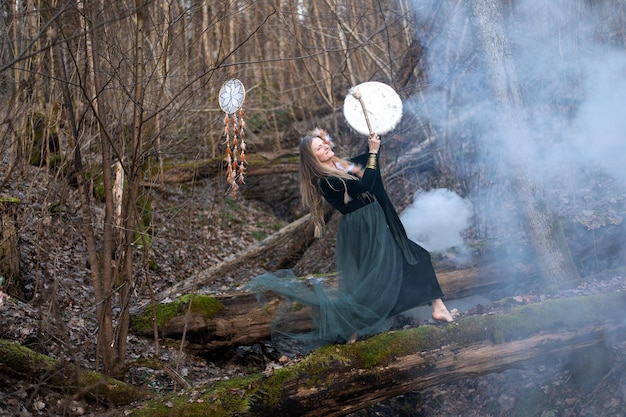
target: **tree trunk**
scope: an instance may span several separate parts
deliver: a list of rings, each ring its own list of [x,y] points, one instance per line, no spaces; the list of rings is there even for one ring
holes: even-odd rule
[[[143,405],[133,416],[158,416],[184,415],[188,406],[207,415],[259,416],[341,416],[408,392],[508,369],[532,361],[560,361],[573,354],[590,362],[592,358],[579,353],[591,347],[606,346],[626,340],[626,326],[619,317],[615,322],[606,318],[615,316],[615,311],[620,311],[626,300],[624,295],[617,294],[601,295],[549,300],[541,303],[521,305],[500,314],[464,317],[453,323],[440,326],[421,326],[417,328],[384,333],[353,344],[328,346],[317,350],[303,360],[293,365],[276,369],[266,369],[265,374],[228,380],[225,386],[218,384],[206,392],[201,400],[196,396],[204,390],[193,388],[194,401],[177,401],[171,409],[163,410],[161,398]]]
[[[477,343],[467,347],[455,348],[446,347],[424,353],[417,353],[401,357],[385,368],[363,369],[342,367],[330,370],[327,380],[333,382],[313,389],[303,395],[303,387],[310,379],[293,379],[284,384],[280,406],[263,406],[263,411],[250,413],[255,416],[265,416],[278,415],[277,408],[284,415],[295,413],[300,416],[341,416],[405,393],[409,391],[417,391],[438,385],[445,385],[465,379],[506,370],[537,359],[541,361],[551,357],[555,361],[581,350],[607,343],[607,332],[610,336],[619,335],[619,340],[625,340],[626,330],[622,325],[600,329],[589,327],[579,330],[560,332],[538,335],[525,339],[495,345],[490,342]]]
[[[144,106],[144,85],[145,81],[144,66],[144,54],[143,50],[145,41],[144,24],[144,0],[135,0],[135,7],[136,29],[134,43],[134,53],[133,62],[134,66],[133,115],[130,149],[128,184],[122,211],[124,230],[120,259],[120,281],[116,283],[119,296],[119,312],[116,331],[115,352],[120,361],[114,371],[119,371],[125,364],[128,332],[130,325],[130,306],[135,286],[135,272],[133,260],[135,250],[136,232],[142,236],[142,247],[146,247],[144,226],[140,220],[142,216],[138,212],[139,190],[144,168],[144,150],[142,134]],[[115,289],[111,287],[111,295]]]
[[[95,297],[96,314],[98,318],[99,327],[97,336],[104,369],[107,370],[111,369],[116,361],[112,345],[114,338],[113,320],[111,315],[110,304],[108,308],[104,305],[107,299],[104,290],[104,281],[111,277],[104,277],[101,270],[97,244],[93,225],[91,200],[84,169],[81,149],[82,145],[75,114],[73,101],[70,92],[64,52],[61,42],[56,42],[54,49],[54,55],[59,73],[59,81],[63,94],[66,118],[70,127],[73,150],[73,161],[80,201],[81,213],[80,221],[87,248],[89,266]]]
[[[120,243],[116,237],[120,234],[114,226],[120,224],[121,219],[116,214],[111,163],[112,159],[112,141],[107,129],[107,116],[105,94],[102,88],[100,57],[95,55],[95,51],[101,51],[100,38],[101,34],[94,31],[94,24],[97,20],[97,8],[93,7],[83,10],[81,23],[85,32],[85,51],[89,68],[88,78],[91,82],[85,90],[92,111],[97,121],[97,130],[101,148],[102,164],[102,176],[105,205],[102,234],[102,248],[99,254],[100,261],[97,266],[91,264],[91,268],[98,268],[100,272],[100,279],[94,283],[95,304],[103,307],[99,309],[98,323],[100,328],[105,329],[114,328],[111,312],[112,306],[112,293],[117,272],[114,273],[114,248]],[[116,351],[110,347],[113,343],[112,337],[114,332],[105,331],[98,334],[98,352],[101,352],[104,371],[109,373],[113,365],[119,362]]]
[[[490,342],[483,342],[460,348],[443,347],[437,350],[417,353],[401,357],[385,368],[363,369],[342,367],[330,370],[327,380],[332,382],[321,387],[317,386],[303,395],[303,384],[312,383],[311,379],[293,379],[284,385],[280,405],[276,407],[263,404],[259,412],[254,411],[248,415],[261,416],[279,415],[277,409],[284,415],[291,413],[304,417],[342,416],[346,414],[400,395],[410,391],[418,391],[439,385],[446,385],[465,379],[507,370],[535,360],[545,362],[547,358],[551,358],[552,362],[595,346],[603,346],[608,342],[607,337],[618,335],[620,341],[626,339],[626,329],[622,326],[611,326],[600,329],[589,327],[579,330],[543,334],[524,339],[495,345]]]
[[[23,298],[22,284],[20,278],[20,252],[18,242],[18,229],[16,226],[17,210],[20,199],[0,196],[0,277],[4,278],[5,282],[0,282],[0,286],[9,294],[18,298]]]
[[[532,242],[542,277],[550,284],[557,287],[573,285],[580,280],[561,226],[557,218],[550,210],[543,195],[543,190],[537,186],[524,168],[533,157],[514,144],[532,139],[532,134],[520,115],[523,111],[521,95],[518,88],[515,69],[509,57],[510,53],[507,40],[504,34],[501,13],[496,0],[476,0],[470,2],[473,22],[480,43],[484,49],[495,100],[501,107],[504,123],[508,130],[503,133],[507,142],[505,146],[509,153],[508,161],[511,165],[517,192],[523,214],[528,235]]]

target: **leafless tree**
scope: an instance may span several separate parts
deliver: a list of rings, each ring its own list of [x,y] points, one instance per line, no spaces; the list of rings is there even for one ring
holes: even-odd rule
[[[141,186],[153,170],[162,170],[167,159],[222,158],[223,115],[216,101],[220,87],[229,78],[240,78],[246,87],[245,111],[251,149],[295,148],[304,128],[293,128],[298,122],[310,128],[322,119],[332,131],[340,131],[341,104],[351,86],[374,79],[394,86],[403,98],[417,97],[414,111],[402,122],[408,150],[417,152],[429,146],[438,146],[434,157],[440,170],[451,176],[466,168],[448,169],[471,144],[469,139],[456,148],[450,130],[434,131],[427,122],[431,109],[419,92],[430,82],[424,69],[424,51],[432,34],[429,20],[420,21],[413,13],[411,0],[309,0],[155,1],[127,0],[79,2],[56,0],[17,0],[2,3],[0,17],[0,114],[2,118],[0,184],[3,188],[17,177],[35,150],[41,150],[41,164],[78,187],[81,209],[82,234],[88,248],[89,265],[99,325],[98,344],[102,370],[113,373],[124,359],[129,307],[133,306],[133,294],[151,286],[147,264],[150,253],[151,230],[160,226],[150,222],[150,193]],[[561,277],[570,273],[564,252],[552,246],[556,236],[542,236],[540,231],[552,228],[551,218],[533,203],[536,190],[525,178],[519,177],[530,226],[529,234],[542,239],[538,246],[548,249],[545,264],[548,275]],[[490,40],[506,41],[490,11],[501,1],[473,1],[474,25],[481,30],[484,47],[491,45]],[[496,66],[507,64],[505,50],[485,50],[486,55],[497,62],[491,67],[495,94],[508,108],[516,108],[515,79],[503,79]],[[463,61],[470,67],[478,51],[464,51],[465,43],[447,45],[450,65]],[[615,44],[624,44],[623,17],[616,17],[609,27],[618,28],[604,35]],[[460,99],[455,93],[458,80],[451,79],[445,105]],[[463,125],[467,115],[447,113],[450,124]],[[489,166],[472,178],[490,177]],[[431,1],[431,15],[437,14],[439,2]],[[102,201],[105,210],[96,209]],[[456,7],[467,7],[459,0]]]

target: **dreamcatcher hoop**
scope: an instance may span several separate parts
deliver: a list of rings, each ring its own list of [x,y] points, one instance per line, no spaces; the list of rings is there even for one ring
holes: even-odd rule
[[[242,108],[246,92],[243,83],[238,79],[231,79],[223,83],[219,93],[219,104],[224,113],[229,114],[233,114]]]
[[[381,135],[392,131],[400,121],[402,117],[403,109],[402,100],[393,88],[386,84],[375,81],[368,81],[360,84],[350,89],[348,94],[345,99],[343,109],[345,119],[352,128],[360,134],[367,135],[374,133]]]
[[[245,151],[246,146],[245,139],[245,122],[242,107],[245,100],[245,88],[242,82],[237,79],[231,79],[223,83],[220,90],[218,99],[220,107],[225,114],[224,123],[224,130],[226,150],[224,158],[226,169],[226,180],[229,187],[229,192],[235,192],[243,182],[246,168]]]

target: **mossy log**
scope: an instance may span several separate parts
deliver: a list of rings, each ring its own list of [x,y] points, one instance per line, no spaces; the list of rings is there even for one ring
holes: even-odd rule
[[[31,350],[14,341],[0,340],[0,373],[20,378],[26,378],[37,383],[50,388],[67,392],[92,400],[116,406],[127,405],[135,401],[148,398],[148,392],[123,382],[92,371],[86,371]]]
[[[274,215],[283,218],[295,219],[303,214],[299,190],[299,158],[295,150],[286,149],[280,152],[246,154],[247,165],[244,177],[244,182],[232,196],[240,195],[249,200],[255,200],[263,203],[273,211]],[[178,163],[168,163],[163,167],[163,171],[154,172],[150,179],[142,184],[145,187],[158,190],[165,184],[189,183],[208,178],[215,178],[226,175],[223,157]]]
[[[157,304],[157,325],[162,336],[170,338],[180,338],[184,333],[189,341],[188,350],[196,352],[213,350],[229,346],[250,345],[270,338],[270,326],[274,313],[280,302],[279,297],[268,294],[269,302],[261,309],[255,294],[241,293],[217,296],[195,295],[191,310],[188,306],[191,298],[187,295],[168,303]],[[496,274],[489,273],[486,268],[481,270],[477,269],[470,269],[448,272],[439,274],[439,280],[447,299],[453,299],[483,292],[488,288],[502,283],[495,280]],[[144,308],[142,312],[134,315],[133,330],[140,335],[149,336],[153,333],[151,308]],[[310,323],[304,310],[299,326],[300,330],[307,330]],[[209,309],[206,305],[213,305]]]
[[[169,164],[164,167],[164,171],[153,176],[152,181],[156,183],[185,183],[199,180],[205,178],[215,177],[225,172],[223,158],[219,157],[181,163]],[[298,172],[299,167],[297,157],[293,151],[284,154],[272,156],[265,154],[247,154],[246,157],[247,164],[246,175],[252,177],[273,174]]]
[[[190,391],[148,401],[129,415],[136,417],[148,416],[153,417],[177,415],[194,416],[341,416],[408,392],[504,370],[530,362],[553,363],[572,357],[593,359],[580,353],[590,348],[626,342],[626,327],[620,314],[626,301],[625,294],[600,294],[551,300],[538,303],[512,306],[500,314],[462,317],[453,323],[438,326],[428,325],[405,330],[389,332],[353,344],[327,346],[317,350],[296,364],[260,374],[231,379],[212,386],[196,386]]]
[[[270,300],[262,309],[257,300],[256,295],[248,293],[218,296],[197,295],[180,297],[172,302],[157,305],[156,314],[157,326],[161,336],[169,338],[181,338],[184,333],[189,343],[186,348],[188,352],[198,353],[211,351],[217,349],[241,345],[251,345],[270,338],[270,323],[280,301],[277,297]],[[147,308],[140,314],[133,317],[131,325],[135,333],[149,337],[152,333],[152,308]],[[310,329],[310,320],[303,309],[301,325],[295,329],[306,330]]]

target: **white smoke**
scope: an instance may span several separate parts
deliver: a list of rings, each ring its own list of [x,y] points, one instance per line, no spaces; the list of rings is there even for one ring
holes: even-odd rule
[[[413,203],[402,212],[400,218],[405,227],[408,237],[431,252],[444,252],[453,248],[462,253],[466,253],[462,233],[470,226],[473,213],[472,204],[454,192],[446,189],[435,189],[427,192],[421,191],[415,194]]]
[[[580,108],[576,119],[573,124],[573,145],[577,148],[583,162],[601,167],[622,182],[626,180],[626,168],[623,161],[626,149],[626,55],[622,52],[608,54],[587,67],[588,76],[585,83],[586,99]]]
[[[486,57],[474,31],[469,2],[457,0],[413,1],[413,8],[417,19],[423,23],[424,32],[417,35],[424,44],[429,81],[428,88],[407,103],[407,108],[426,118],[447,146],[454,148],[458,137],[458,153],[462,144],[476,143],[481,152],[474,160],[465,159],[464,171],[457,173],[476,186],[467,197],[473,202],[476,216],[484,227],[494,219],[515,226],[521,225],[510,205],[489,189],[489,184],[501,186],[510,182],[508,167],[515,164],[523,168],[543,189],[548,204],[573,221],[583,213],[615,210],[613,214],[624,217],[622,190],[614,188],[626,184],[626,170],[622,161],[626,151],[626,54],[624,46],[624,30],[609,2],[519,0],[503,14],[503,26],[510,49],[509,57],[515,70],[509,80],[519,88],[522,98],[521,108],[515,110],[526,126],[522,134],[505,125],[499,102],[495,100],[485,63]],[[434,231],[426,232],[419,231],[416,239],[428,245],[424,236],[434,240]],[[611,177],[611,186],[596,187],[604,176]],[[611,187],[616,189],[617,199],[606,199]]]

